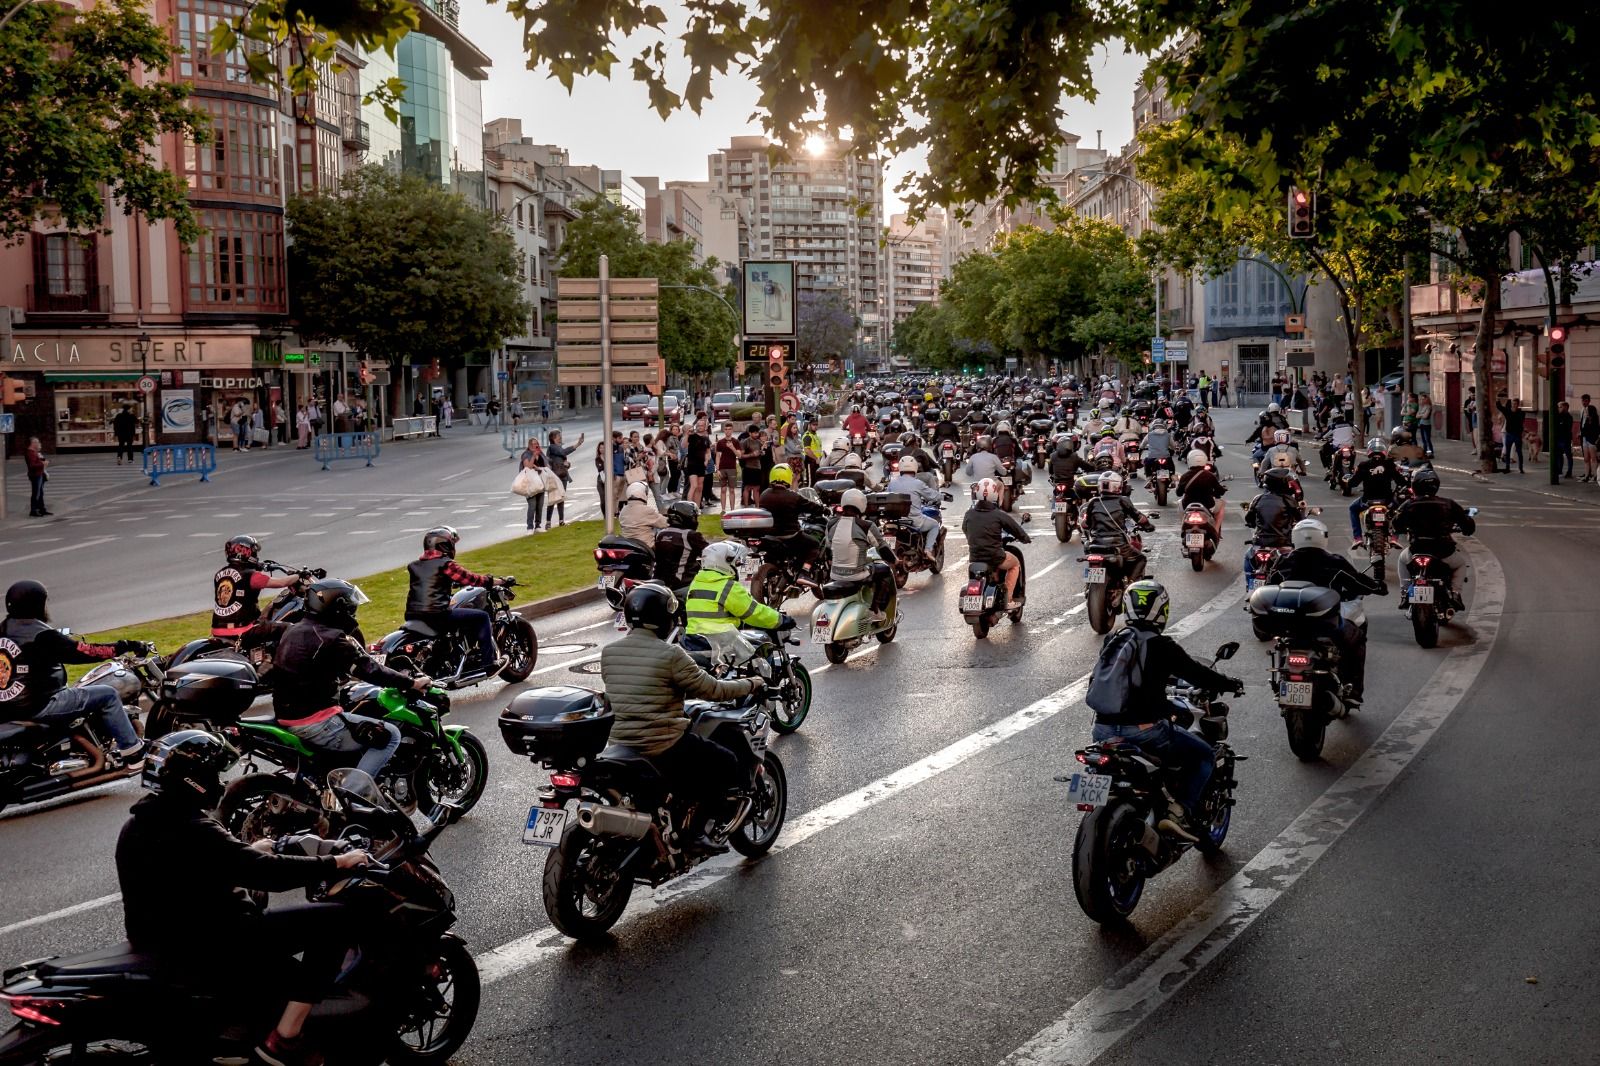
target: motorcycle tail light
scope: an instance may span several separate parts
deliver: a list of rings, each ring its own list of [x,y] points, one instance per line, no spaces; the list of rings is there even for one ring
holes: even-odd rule
[[[577,789],[581,783],[581,778],[579,774],[563,772],[552,774],[550,781],[553,786],[560,789]]]
[[[22,1020],[45,1025],[60,1026],[60,1021],[46,1012],[49,1008],[59,1005],[57,1001],[18,995],[0,994],[0,999],[4,999],[13,1015]]]
[[[1205,516],[1198,513],[1188,515],[1185,519],[1185,523],[1191,525],[1201,525],[1206,524],[1207,520]]]
[[[1420,570],[1426,569],[1433,561],[1431,557],[1418,555],[1413,557],[1412,562],[1414,566]]]
[[[964,591],[964,595],[981,595],[983,591],[983,583],[979,580],[975,579],[969,581]]]
[[[1286,663],[1291,668],[1299,668],[1304,669],[1309,668],[1310,662],[1310,656],[1306,654],[1291,653],[1286,656]]]
[[[1258,550],[1254,556],[1257,562],[1269,562],[1273,557],[1273,553],[1269,550]]]

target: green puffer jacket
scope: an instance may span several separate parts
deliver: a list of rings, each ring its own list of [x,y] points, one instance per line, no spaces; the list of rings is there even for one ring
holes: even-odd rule
[[[723,701],[746,695],[755,687],[753,679],[719,681],[701,669],[681,647],[665,642],[644,629],[636,629],[601,650],[601,678],[615,718],[609,740],[649,755],[660,754],[678,741],[690,723],[684,712],[684,697]]]

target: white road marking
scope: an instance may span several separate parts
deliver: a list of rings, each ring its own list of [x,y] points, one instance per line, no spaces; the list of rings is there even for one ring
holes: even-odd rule
[[[0,937],[18,931],[106,906],[121,901],[121,892],[86,901],[44,914],[22,920],[0,927]]]
[[[296,536],[319,536],[324,535],[328,531],[322,530],[309,530],[305,531],[300,531],[294,534]]]
[[[961,764],[976,755],[1078,704],[1087,685],[1088,674],[1038,701],[910,765],[829,802],[788,823],[770,854],[776,855],[884,801]],[[570,948],[571,941],[550,928],[543,928],[481,953],[476,957],[483,985],[488,985],[513,975]],[[622,920],[669,905],[677,899],[721,882],[744,863],[738,856],[721,856],[702,865],[690,874],[647,895],[636,894]],[[1229,587],[1168,630],[1172,636],[1181,637],[1206,623],[1237,601],[1243,590]]]
[[[159,533],[142,533],[134,535],[138,538],[143,539],[148,539],[161,538],[167,536],[167,534]]]
[[[1067,561],[1067,557],[1063,556],[1045,567],[1032,576],[1033,579],[1041,578]]]
[[[1479,580],[1471,611],[1475,642],[1452,649],[1414,700],[1338,780],[1211,897],[1133,960],[1005,1060],[1005,1066],[1088,1066],[1138,1026],[1251,926],[1339,841],[1424,748],[1466,696],[1491,653],[1498,634],[1505,593],[1504,574],[1491,552],[1465,540]]]
[[[468,474],[472,471],[468,469],[453,474],[442,477],[439,479],[441,483],[448,482]]]
[[[539,668],[532,671],[529,676],[533,676],[598,660],[601,656],[596,653],[584,657],[570,660],[549,666]]]
[[[613,624],[613,620],[609,618],[594,623],[552,635],[555,638],[565,637],[604,626]]]
[[[351,535],[373,535],[381,531],[375,530],[353,530],[348,532]]]

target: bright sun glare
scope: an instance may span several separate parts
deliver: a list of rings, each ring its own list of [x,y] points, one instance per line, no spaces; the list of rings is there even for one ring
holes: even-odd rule
[[[828,140],[825,136],[818,134],[814,134],[807,137],[805,144],[805,148],[808,154],[812,156],[818,156],[822,154],[827,150],[828,144]]]

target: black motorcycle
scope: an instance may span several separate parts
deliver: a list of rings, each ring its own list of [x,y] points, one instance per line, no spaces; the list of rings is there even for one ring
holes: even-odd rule
[[[1406,613],[1412,623],[1416,642],[1422,648],[1429,649],[1437,647],[1441,625],[1449,623],[1457,613],[1465,610],[1465,604],[1452,590],[1452,573],[1447,563],[1432,553],[1414,550],[1406,560],[1406,578],[1401,584],[1400,609]],[[1469,516],[1476,516],[1478,508],[1467,508]]]
[[[606,746],[614,718],[602,695],[585,689],[561,687],[530,690],[517,696],[499,717],[502,736],[512,753],[530,758],[553,772],[522,828],[523,843],[548,849],[542,884],[544,907],[554,927],[579,941],[600,939],[621,918],[636,882],[658,887],[694,869],[720,850],[695,846],[704,818],[644,754],[621,745]],[[739,854],[752,858],[764,855],[776,842],[786,816],[787,786],[783,763],[767,747],[770,717],[754,696],[727,704],[687,701],[690,729],[735,753],[747,777],[734,816],[713,831]]]
[[[261,618],[241,635],[234,637],[209,636],[189,641],[169,656],[168,666],[179,665],[195,659],[220,655],[241,657],[251,662],[260,676],[265,677],[270,671],[278,639],[287,628],[304,617],[304,595],[310,583],[326,577],[325,569],[294,567],[268,560],[261,563],[261,569],[267,573],[296,576],[296,583],[281,590],[264,608]]]
[[[912,526],[910,518],[912,502],[909,494],[884,492],[869,494],[866,517],[876,520],[893,549],[893,557],[890,563],[897,588],[904,588],[911,574],[926,570],[935,575],[941,573],[945,563],[946,530],[941,523],[932,560],[924,555],[924,535]],[[941,518],[937,509],[925,508],[922,513],[937,520]],[[949,493],[943,497],[950,501]]]
[[[976,639],[984,639],[1002,616],[1008,616],[1014,624],[1020,624],[1025,606],[1012,606],[1007,598],[1004,581],[999,570],[984,562],[971,561],[968,567],[968,581],[963,587],[958,600],[958,608]],[[1003,535],[1005,551],[1018,562],[1019,574],[1015,590],[1015,596],[1026,601],[1026,564],[1021,551],[1011,539]]]
[[[1055,480],[1053,484],[1052,503],[1052,520],[1058,541],[1067,544],[1078,524],[1078,497],[1073,480]]]
[[[1302,581],[1287,581],[1259,587],[1249,596],[1248,605],[1257,634],[1264,632],[1274,639],[1271,676],[1275,697],[1283,717],[1290,749],[1302,762],[1320,758],[1329,721],[1346,717],[1348,710],[1344,702],[1349,690],[1339,674],[1341,655],[1339,646],[1323,631],[1328,616],[1340,616],[1342,600],[1338,592]],[[1365,618],[1358,614],[1350,619],[1365,629]]]
[[[410,620],[371,647],[390,668],[406,673],[427,675],[446,689],[466,688],[486,678],[468,667],[478,659],[478,647],[469,635],[453,630],[443,634],[426,622]],[[532,623],[511,609],[513,578],[508,578],[489,588],[474,586],[458,590],[451,598],[450,608],[482,610],[490,615],[494,641],[508,661],[497,675],[510,684],[520,683],[531,674],[537,662],[538,642]]]
[[[1101,925],[1118,925],[1128,920],[1140,900],[1147,880],[1165,870],[1192,848],[1207,856],[1221,852],[1231,824],[1236,763],[1246,757],[1236,755],[1228,744],[1228,708],[1217,695],[1179,681],[1168,687],[1168,697],[1175,709],[1174,727],[1193,728],[1215,751],[1215,767],[1196,810],[1191,812],[1198,837],[1193,841],[1158,828],[1168,809],[1167,773],[1160,760],[1122,737],[1094,743],[1075,753],[1083,771],[1055,778],[1069,785],[1068,800],[1087,813],[1078,826],[1073,855],[1073,880],[1076,897],[1085,914]],[[1240,645],[1232,642],[1220,646],[1212,665],[1232,657]]]
[[[1180,529],[1180,548],[1182,553],[1190,562],[1193,571],[1198,572],[1202,571],[1206,562],[1212,560],[1217,544],[1213,513],[1204,504],[1196,502],[1186,506]]]
[[[1128,586],[1144,577],[1145,563],[1141,560],[1131,564],[1125,563],[1120,550],[1123,545],[1096,538],[1085,545],[1085,555],[1078,558],[1084,565],[1086,611],[1091,628],[1098,635],[1109,631],[1121,610],[1123,595]],[[1127,542],[1134,551],[1142,552],[1142,536],[1138,528],[1127,532]],[[1153,521],[1160,516],[1150,512],[1146,517]]]

